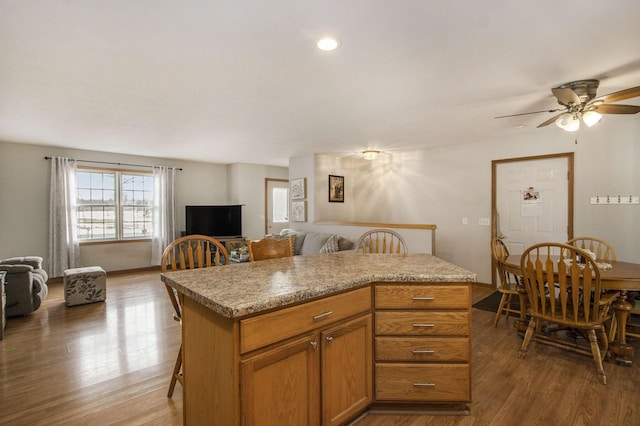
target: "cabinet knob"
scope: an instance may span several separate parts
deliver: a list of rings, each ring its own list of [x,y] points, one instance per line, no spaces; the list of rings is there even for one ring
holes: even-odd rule
[[[326,341],[331,342],[333,341],[333,337],[329,336],[327,338],[326,336]]]
[[[317,342],[315,341],[311,341],[310,344],[313,348],[316,348],[317,346]]]

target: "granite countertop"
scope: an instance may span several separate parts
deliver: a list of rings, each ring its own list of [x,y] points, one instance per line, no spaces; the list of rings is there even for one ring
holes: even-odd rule
[[[162,281],[215,312],[227,318],[237,318],[264,311],[366,285],[372,282],[476,282],[476,274],[428,254],[365,254],[350,252],[341,252],[329,254],[315,254],[263,261],[232,264],[227,266],[161,273]]]

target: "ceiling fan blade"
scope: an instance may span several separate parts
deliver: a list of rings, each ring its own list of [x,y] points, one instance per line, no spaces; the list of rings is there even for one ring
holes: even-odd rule
[[[550,113],[565,110],[563,109],[554,109],[550,110],[535,111],[531,112],[521,113],[516,114],[508,115],[494,117],[495,119],[512,117],[525,115],[541,113],[546,113],[544,112]]]
[[[553,117],[538,125],[537,128],[543,127],[555,122],[559,116],[560,117],[563,113],[564,114],[564,112],[560,114],[559,114]]]
[[[599,113],[604,114],[635,114],[640,112],[640,106],[630,105],[606,104],[602,104],[595,107],[594,110]]]
[[[563,105],[576,104],[581,104],[581,101],[577,94],[570,88],[551,88],[552,92],[554,96],[558,99],[559,103]]]
[[[630,88],[602,96],[595,100],[602,100],[607,103],[617,102],[623,100],[631,98],[640,96],[640,86]]]

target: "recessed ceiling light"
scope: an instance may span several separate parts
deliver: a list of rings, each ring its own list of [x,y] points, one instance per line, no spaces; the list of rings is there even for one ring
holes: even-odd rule
[[[335,50],[338,46],[338,42],[336,39],[330,38],[324,38],[319,40],[318,39],[317,46],[318,48],[324,51],[330,51]]]

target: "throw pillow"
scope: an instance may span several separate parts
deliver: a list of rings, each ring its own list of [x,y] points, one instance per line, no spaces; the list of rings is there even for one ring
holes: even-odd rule
[[[339,251],[338,241],[340,237],[336,234],[332,234],[327,240],[320,250],[320,253],[334,253]]]

